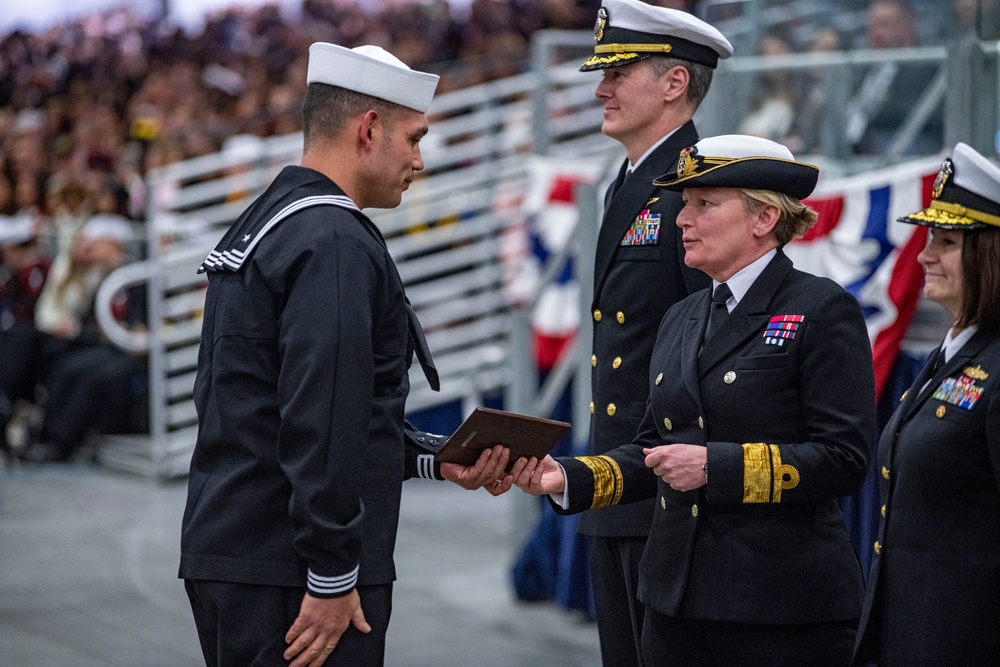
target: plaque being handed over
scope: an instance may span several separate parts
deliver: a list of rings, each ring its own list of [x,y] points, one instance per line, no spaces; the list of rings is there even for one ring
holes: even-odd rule
[[[436,455],[436,460],[442,463],[457,463],[464,466],[473,466],[483,450],[499,445],[509,448],[511,452],[507,469],[508,473],[519,457],[542,459],[569,430],[571,425],[563,422],[527,416],[478,406],[449,438]]]

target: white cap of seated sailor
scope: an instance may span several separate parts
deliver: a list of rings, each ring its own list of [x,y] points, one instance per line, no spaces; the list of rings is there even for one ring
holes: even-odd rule
[[[594,55],[580,67],[581,72],[626,65],[658,55],[687,60],[715,68],[719,59],[729,58],[733,52],[731,44],[721,32],[711,25],[686,12],[662,7],[655,7],[639,0],[603,0],[594,28]]]
[[[307,78],[307,83],[319,83],[335,86],[381,99],[424,113],[428,110],[439,79],[439,75],[413,70],[390,53],[377,46],[365,45],[351,49],[324,42],[317,42],[310,45]]]
[[[28,242],[35,238],[36,232],[34,220],[28,215],[11,216],[0,215],[0,249],[20,245]]]
[[[133,240],[134,236],[129,221],[123,216],[116,214],[94,214],[79,232],[79,237],[88,240],[111,240],[123,245]]]

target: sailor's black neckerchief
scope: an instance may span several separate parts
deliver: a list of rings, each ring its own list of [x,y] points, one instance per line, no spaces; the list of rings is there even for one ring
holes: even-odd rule
[[[308,194],[285,205],[275,214],[269,217],[256,213],[263,206],[272,207],[278,201],[263,196],[252,204],[231,227],[199,267],[198,273],[210,272],[239,272],[256,249],[262,237],[292,214],[313,206],[322,205],[332,205],[348,210],[361,222],[365,230],[386,247],[385,241],[380,231],[347,195],[329,195],[330,181],[325,181],[319,189],[311,183],[295,189],[307,191],[321,189],[327,194]],[[418,317],[406,298],[406,308],[410,341],[429,385],[435,391],[440,391],[440,380]]]

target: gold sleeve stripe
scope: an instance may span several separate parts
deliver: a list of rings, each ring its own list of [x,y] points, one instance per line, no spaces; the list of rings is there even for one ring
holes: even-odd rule
[[[598,45],[594,47],[594,53],[617,53],[621,54],[627,52],[660,53],[668,53],[672,51],[672,45],[668,44],[636,43],[612,43]]]
[[[746,443],[742,444],[744,455],[744,490],[743,503],[770,503],[771,497],[772,471],[769,446],[764,443]]]
[[[587,466],[592,472],[594,479],[594,494],[591,508],[598,508],[610,506],[615,494],[615,486],[613,472],[605,457],[580,456],[576,458]]]
[[[623,490],[623,477],[618,463],[610,457],[603,455],[598,457],[606,462],[609,466],[612,472],[614,478],[615,490],[614,496],[610,504],[617,505],[621,498]]]
[[[772,463],[774,471],[773,490],[773,503],[780,503],[781,500],[782,490],[794,489],[798,484],[800,480],[800,475],[796,468],[789,464],[782,464],[781,459],[780,450],[777,445],[770,445]],[[784,480],[787,474],[788,480]]]

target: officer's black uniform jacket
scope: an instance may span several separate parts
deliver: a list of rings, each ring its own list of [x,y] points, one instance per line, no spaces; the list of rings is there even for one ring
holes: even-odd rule
[[[567,474],[569,511],[656,497],[653,523],[640,570],[639,598],[648,606],[666,615],[710,620],[777,624],[843,621],[860,617],[863,592],[861,569],[836,500],[857,490],[863,481],[874,427],[874,383],[870,348],[863,317],[857,301],[832,281],[797,271],[779,250],[699,356],[710,300],[710,289],[697,292],[671,308],[661,323],[648,372],[650,402],[635,441],[600,457],[560,458]],[[642,449],[674,442],[708,446],[708,485],[689,492],[676,492],[645,466]],[[773,317],[800,314],[802,320],[782,344],[764,334]]]
[[[194,399],[199,417],[199,430],[191,467],[188,502],[183,519],[180,576],[184,578],[305,587],[318,596],[345,594],[358,584],[382,584],[394,580],[393,551],[404,470],[403,419],[411,354],[403,286],[380,233],[362,213],[322,204],[298,211],[265,233],[239,270],[210,272]],[[234,229],[251,228],[303,197],[345,196],[327,177],[304,167],[288,167],[234,225]]]
[[[944,665],[994,665],[1000,661],[1000,417],[1000,336],[978,330],[952,357],[933,372],[933,357],[907,392],[884,430],[879,445],[880,488],[883,514],[876,545],[865,545],[875,551],[855,658],[860,665],[879,657],[879,665],[912,667]]]
[[[668,308],[688,295],[711,284],[707,275],[684,265],[683,243],[675,219],[683,204],[680,194],[653,187],[652,180],[674,169],[681,149],[695,144],[698,138],[693,122],[688,122],[655,149],[616,192],[613,184],[606,193],[604,217],[597,242],[593,302],[592,413],[588,454],[598,455],[633,440],[645,411],[648,389],[644,381],[659,324]],[[652,518],[652,501],[589,511],[581,517],[580,532],[598,536],[647,536]],[[629,233],[639,219],[659,220],[658,237],[654,240]]]

